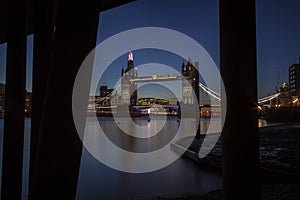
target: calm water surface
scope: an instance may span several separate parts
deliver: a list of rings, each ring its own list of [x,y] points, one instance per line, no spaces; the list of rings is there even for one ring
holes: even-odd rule
[[[77,199],[112,199],[131,199],[148,198],[160,195],[179,195],[193,193],[199,193],[205,191],[221,188],[222,182],[220,174],[214,171],[200,168],[198,164],[186,158],[180,158],[168,166],[157,171],[145,173],[133,173],[121,172],[110,168],[98,161],[85,149],[82,158],[81,167],[78,185]],[[97,127],[99,122],[104,132],[111,142],[125,150],[133,152],[144,153],[157,150],[165,146],[173,138],[177,131],[180,123],[177,117],[168,119],[161,130],[155,135],[150,138],[135,139],[123,132],[111,118],[107,118],[89,119],[87,125],[92,131],[86,133],[86,140],[97,141],[101,145],[107,145],[100,141],[97,136]],[[152,120],[148,123],[147,118],[136,118],[134,123],[149,128],[149,131],[156,131],[160,126],[160,120]],[[127,160],[120,155],[111,152],[112,155],[117,156],[121,162],[125,165],[144,165],[137,160]],[[187,135],[195,129],[190,120],[190,125],[186,124]],[[121,120],[117,123],[128,125],[126,120]],[[177,154],[170,150],[170,154]],[[107,151],[111,150],[108,147]],[[131,130],[135,130],[133,127]]]
[[[83,147],[83,151],[79,176],[77,194],[77,199],[106,199],[133,199],[146,198],[161,195],[178,195],[192,193],[198,193],[220,188],[222,187],[222,182],[221,175],[212,170],[202,168],[197,164],[190,160],[183,157],[180,158],[165,168],[152,172],[138,174],[134,173],[120,172],[105,165],[98,161],[87,149]],[[101,127],[111,142],[128,151],[140,153],[153,151],[164,147],[175,135],[179,125],[178,119],[176,117],[168,119],[159,133],[147,139],[147,138],[132,140],[132,138],[119,129],[115,122],[110,118],[87,118],[87,127],[92,129],[100,123]],[[28,184],[27,186],[28,176],[30,119],[25,119],[24,163],[23,166],[23,199],[27,199]],[[219,132],[220,128],[219,119],[212,119],[209,124],[207,119],[201,119],[200,123],[201,127],[201,133],[212,132]],[[138,118],[134,121],[141,126],[147,126],[151,128],[159,127],[159,121],[152,120],[149,124],[146,118]],[[0,118],[0,146],[2,146],[4,119]],[[101,145],[102,140],[97,141],[97,133],[91,132],[87,134],[94,134],[93,138],[97,144]],[[267,126],[266,121],[260,120],[258,126]],[[192,131],[195,127],[187,125],[187,130]],[[0,158],[2,161],[2,148],[0,148]],[[123,161],[125,162],[134,165],[133,161]],[[0,173],[2,170],[2,165],[0,165]],[[91,139],[87,135],[85,139]]]

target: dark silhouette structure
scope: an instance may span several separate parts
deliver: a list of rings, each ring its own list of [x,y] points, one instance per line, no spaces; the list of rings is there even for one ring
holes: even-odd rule
[[[132,0],[90,0],[82,1],[64,0],[60,1],[48,0],[19,0],[13,1],[3,0],[0,6],[0,43],[7,42],[7,72],[6,76],[5,101],[6,108],[5,113],[3,156],[2,187],[1,199],[21,199],[23,150],[26,49],[26,38],[28,34],[34,34],[34,45],[31,141],[30,160],[30,193],[29,199],[75,199],[77,182],[82,148],[82,144],[75,128],[72,115],[72,89],[77,72],[82,62],[87,55],[96,45],[96,38],[100,12],[129,2]],[[257,100],[256,69],[256,49],[255,0],[236,1],[230,0],[220,0],[220,31],[221,53],[221,72],[226,89],[227,99],[227,113],[223,135],[223,178],[225,199],[259,199],[258,171],[258,134],[255,104]],[[239,120],[239,116],[243,116],[243,120]],[[232,124],[238,120],[240,124]]]
[[[1,199],[21,199],[22,179],[23,150],[24,132],[24,119],[25,97],[25,90],[26,56],[27,42],[26,19],[27,15],[26,8],[26,1],[18,1],[13,3],[8,1],[6,5],[9,11],[7,17],[7,35],[6,40],[8,44],[7,47],[7,63],[6,76],[5,99],[5,117],[4,126],[2,170],[2,186]]]
[[[223,179],[224,199],[228,200],[235,199],[259,199],[259,144],[257,116],[257,82],[256,59],[256,33],[255,0],[236,1],[230,0],[220,0],[219,6],[220,8],[220,37],[221,75],[223,79],[226,91],[227,102],[221,101],[222,106],[227,106],[227,112],[222,134],[223,162]],[[239,120],[242,115],[244,120]],[[247,76],[242,75],[247,73]]]
[[[94,0],[82,1],[73,1],[69,0],[59,1],[46,0],[42,1],[36,0],[20,1],[15,2],[7,1],[1,2],[1,22],[0,43],[7,42],[6,102],[3,153],[2,190],[1,199],[21,199],[24,125],[25,74],[26,64],[26,43],[28,34],[34,34],[33,94],[33,100],[30,166],[30,199],[56,199],[59,194],[59,199],[75,199],[77,182],[82,148],[82,144],[75,128],[72,116],[72,89],[76,74],[82,62],[89,52],[95,47],[99,17],[99,12],[130,2],[129,0],[98,1]],[[58,100],[57,96],[65,97]]]
[[[107,85],[108,84],[103,84],[101,85],[99,91],[100,89],[100,97],[105,97],[114,91],[112,90],[114,89],[109,89]]]

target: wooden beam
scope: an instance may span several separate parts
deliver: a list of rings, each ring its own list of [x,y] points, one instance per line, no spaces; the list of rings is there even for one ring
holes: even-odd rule
[[[2,177],[2,186],[1,199],[21,199],[22,195],[22,180],[23,158],[24,128],[25,89],[26,69],[27,30],[26,29],[27,25],[26,14],[26,1],[20,0],[8,2],[8,29],[7,52],[6,77],[5,98],[5,108],[4,129],[3,144]]]
[[[226,91],[227,99],[227,104],[222,100],[222,106],[227,106],[227,110],[225,122],[222,134],[223,156],[223,182],[224,196],[226,200],[237,199],[259,199],[259,147],[257,109],[257,81],[256,58],[256,30],[255,7],[255,0],[233,1],[235,0],[220,0],[219,6],[220,10],[220,33],[221,67],[221,75],[223,79]],[[222,95],[225,95],[223,90]]]
[[[6,27],[7,27],[8,16],[6,0],[0,2],[0,28],[1,26],[0,33],[0,44],[7,42],[7,31]],[[136,1],[137,0],[98,0],[96,3],[96,7],[98,10],[98,12],[104,11],[120,6],[124,5],[128,3]],[[31,6],[35,3],[32,2],[35,0],[26,0],[27,4],[27,8],[29,8],[28,15],[27,14],[28,24],[28,29],[27,34],[34,34],[34,15],[33,17],[34,10],[30,10],[35,6]],[[53,0],[51,1],[56,3],[54,4],[59,4],[60,0]],[[70,7],[72,7],[72,4],[70,4]],[[56,22],[55,20],[55,24],[56,26]]]
[[[33,64],[32,105],[31,127],[30,144],[29,186],[29,192],[31,188],[32,177],[34,169],[36,157],[37,149],[43,114],[47,83],[48,83],[48,76],[52,65],[53,51],[54,27],[53,4],[53,0],[47,0],[43,1],[39,0],[34,0],[34,28],[35,26],[33,57]]]
[[[96,1],[90,0],[82,2],[78,2],[71,0],[59,1],[59,10],[56,27],[54,43],[54,49],[53,66],[49,74],[46,90],[45,103],[43,107],[43,117],[41,121],[41,125],[37,151],[37,157],[32,180],[31,195],[31,199],[44,199],[46,194],[47,199],[55,199],[58,197],[61,199],[75,199],[76,195],[78,177],[81,158],[82,143],[79,137],[73,121],[72,108],[72,94],[74,81],[81,64],[90,51],[96,46],[96,42],[99,19],[99,12],[96,6]]]

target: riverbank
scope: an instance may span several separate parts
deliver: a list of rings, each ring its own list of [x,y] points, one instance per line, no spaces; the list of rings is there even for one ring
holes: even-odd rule
[[[262,199],[300,199],[300,150],[300,124],[283,124],[285,125],[280,125],[264,127],[259,129],[260,143],[260,162]],[[217,136],[219,137],[218,141],[209,154],[205,158],[201,159],[198,158],[198,153],[203,142],[204,136],[194,140],[187,150],[186,152],[186,145],[193,139],[190,137],[183,138],[172,144],[171,148],[176,152],[180,152],[185,151],[185,153],[183,155],[193,160],[202,166],[206,166],[221,171],[222,167],[222,139],[216,133],[211,135],[208,135],[206,139],[210,140]],[[217,190],[209,193],[197,194],[180,197],[160,198],[163,199],[222,199],[222,190]]]
[[[299,190],[295,184],[266,183],[261,186],[261,199],[264,200],[295,200],[300,198],[296,195]],[[203,193],[195,194],[183,194],[179,196],[165,195],[167,196],[159,196],[147,199],[148,200],[222,200],[223,198],[223,192],[220,188],[219,190],[215,190]]]
[[[262,117],[269,122],[283,122],[288,123],[286,122],[300,123],[300,107],[298,106],[291,106],[289,107],[270,107],[272,108],[264,107],[261,111],[260,113],[261,117]]]

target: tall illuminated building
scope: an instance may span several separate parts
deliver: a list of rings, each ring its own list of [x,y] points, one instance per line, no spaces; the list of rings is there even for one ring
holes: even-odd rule
[[[300,57],[299,59],[299,63],[291,65],[289,68],[289,79],[290,93],[292,97],[300,97]]]
[[[128,55],[127,69],[126,67],[125,71],[123,67],[122,68],[121,74],[122,78],[121,85],[122,85],[121,102],[122,105],[136,105],[137,99],[137,84],[129,80],[136,78],[137,76],[137,71],[134,66],[134,60],[132,51],[130,51]]]

